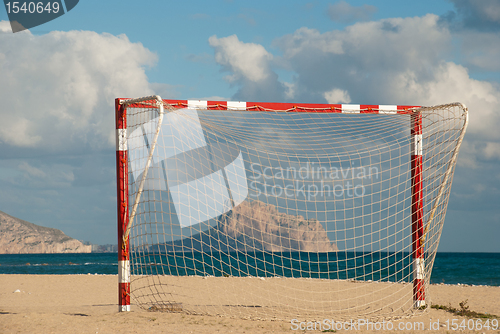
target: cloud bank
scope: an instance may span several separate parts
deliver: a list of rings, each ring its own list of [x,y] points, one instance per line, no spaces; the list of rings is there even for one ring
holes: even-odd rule
[[[442,25],[438,16],[430,14],[422,17],[385,19],[378,21],[357,23],[344,29],[321,33],[315,29],[303,28],[277,39],[274,44],[282,53],[278,56],[272,56],[260,45],[243,43],[235,36],[219,39],[213,36],[210,40],[216,55],[215,59],[229,75],[232,84],[240,87],[234,98],[244,97],[248,100],[260,100],[266,91],[266,98],[276,101],[288,101],[344,103],[434,105],[460,101],[470,108],[470,123],[469,132],[478,140],[469,144],[481,147],[477,152],[483,158],[492,158],[498,156],[500,152],[496,152],[496,144],[500,139],[500,134],[497,130],[500,126],[500,114],[496,107],[500,101],[500,90],[497,84],[471,78],[468,68],[452,61],[454,35],[446,25]],[[294,81],[281,83],[276,73],[278,68],[285,68],[294,73]],[[244,59],[229,50],[246,48]],[[224,47],[219,47],[223,40]],[[246,65],[246,71],[241,70]]]
[[[2,122],[0,129],[0,142],[4,145],[20,148],[34,148],[45,151],[58,152],[62,150],[92,148],[109,148],[114,144],[113,129],[113,101],[115,97],[147,95],[153,92],[144,70],[157,62],[157,56],[139,43],[131,43],[125,35],[117,36],[86,31],[53,32],[40,36],[35,36],[28,32],[13,34],[6,28],[9,22],[1,21],[0,27],[0,97],[2,104],[0,115]]]
[[[450,249],[456,249],[457,244],[468,245],[467,235],[472,223],[485,228],[473,235],[494,250],[496,242],[491,238],[491,231],[499,231],[498,198],[500,194],[500,131],[500,112],[498,108],[500,101],[500,86],[498,82],[479,79],[481,73],[500,70],[500,40],[497,32],[493,32],[497,21],[496,10],[500,7],[485,1],[481,9],[477,8],[479,2],[456,0],[457,12],[476,5],[473,19],[466,15],[456,16],[453,23],[431,13],[421,17],[393,18],[367,22],[358,22],[343,29],[324,32],[304,27],[274,40],[273,47],[279,51],[272,55],[260,45],[243,43],[235,36],[225,40],[225,48],[214,47],[216,59],[238,90],[232,98],[240,100],[260,101],[264,95],[267,100],[281,102],[339,103],[422,105],[428,106],[461,101],[468,106],[470,119],[469,126],[459,157],[449,214],[454,224],[447,233],[453,236],[454,244],[444,244]],[[266,54],[265,66],[258,66],[259,57],[254,51],[252,61],[244,60],[261,71],[258,77],[250,76],[240,70],[242,59],[227,51],[239,45],[260,50],[258,54]],[[484,26],[468,27],[484,15],[489,17],[488,30]],[[286,70],[293,79],[284,81],[276,74]],[[476,249],[467,247],[463,251]]]

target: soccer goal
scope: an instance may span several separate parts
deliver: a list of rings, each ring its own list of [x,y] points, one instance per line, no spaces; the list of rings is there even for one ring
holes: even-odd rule
[[[158,95],[134,99],[116,99],[117,172],[119,258],[119,311],[130,311],[131,295],[133,304],[149,310],[268,319],[343,319],[400,317],[422,312],[430,302],[427,290],[444,220],[458,153],[468,122],[467,108],[461,102],[430,107],[385,105],[263,103],[219,101],[162,100]]]

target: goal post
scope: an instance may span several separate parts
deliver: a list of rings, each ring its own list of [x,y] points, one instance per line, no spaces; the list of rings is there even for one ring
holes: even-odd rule
[[[416,113],[411,116],[411,180],[412,212],[412,238],[413,270],[414,275],[413,284],[413,297],[416,307],[421,307],[425,306],[424,275],[425,262],[423,245],[420,243],[423,236],[423,204],[422,181],[422,117],[420,113]]]
[[[129,245],[128,239],[125,243],[123,237],[128,225],[129,211],[128,205],[129,201],[128,186],[128,163],[127,140],[127,126],[126,109],[117,98],[115,102],[116,147],[116,165],[117,187],[117,209],[118,231],[118,277],[119,311],[130,311],[130,268]]]
[[[180,100],[163,100],[157,95],[141,98],[115,100],[116,120],[119,269],[119,311],[129,311],[131,294],[137,305],[151,310],[268,318],[282,318],[326,315],[387,317],[413,314],[428,305],[426,292],[444,221],[457,156],[468,122],[467,108],[459,103],[428,107],[388,105],[319,104]]]

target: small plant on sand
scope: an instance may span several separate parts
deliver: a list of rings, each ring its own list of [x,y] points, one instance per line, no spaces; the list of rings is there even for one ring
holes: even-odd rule
[[[472,311],[470,309],[468,305],[467,304],[468,300],[466,300],[459,303],[459,309],[452,307],[450,303],[449,306],[438,305],[436,304],[431,305],[431,308],[436,309],[444,310],[459,316],[462,316],[470,318],[483,318],[487,319],[494,318],[500,318],[497,316],[492,314],[488,314]]]

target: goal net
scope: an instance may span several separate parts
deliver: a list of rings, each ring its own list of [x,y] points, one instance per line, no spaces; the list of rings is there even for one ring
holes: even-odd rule
[[[135,99],[116,99],[120,310],[130,310],[130,302],[149,310],[268,319],[343,319],[400,317],[420,312],[430,303],[427,290],[445,216],[457,156],[467,125],[467,108],[459,103],[428,107],[383,105],[303,104],[163,100],[157,96]]]

